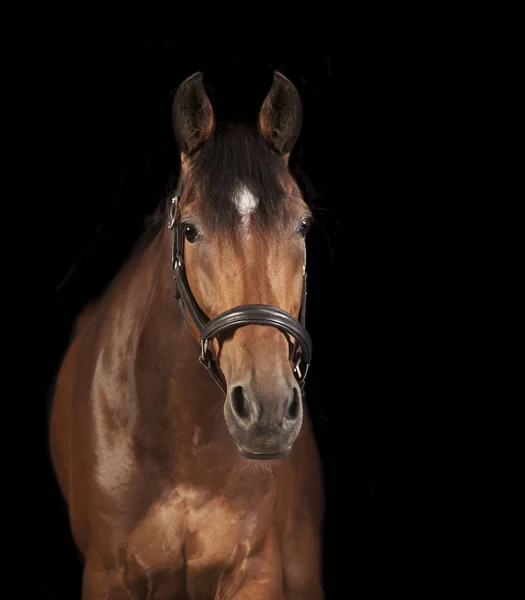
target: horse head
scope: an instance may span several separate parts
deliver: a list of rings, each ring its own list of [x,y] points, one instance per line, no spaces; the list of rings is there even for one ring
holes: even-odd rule
[[[306,246],[305,238],[312,222],[312,215],[289,168],[289,157],[301,130],[301,100],[295,87],[286,77],[276,72],[255,124],[217,123],[200,71],[187,79],[178,88],[173,101],[173,127],[181,158],[181,185],[171,217],[174,234],[174,268],[187,322],[202,346],[201,360],[214,366],[217,381],[225,392],[224,415],[228,429],[241,456],[255,459],[281,458],[288,455],[300,431],[303,417],[302,388],[309,360],[310,340],[304,327]]]

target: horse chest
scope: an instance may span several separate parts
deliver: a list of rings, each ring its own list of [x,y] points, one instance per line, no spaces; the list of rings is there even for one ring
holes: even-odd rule
[[[130,570],[139,576],[155,577],[155,573],[168,572],[175,574],[185,571],[187,576],[211,571],[222,572],[242,565],[261,535],[261,528],[258,514],[234,507],[222,496],[214,496],[189,486],[180,485],[166,498],[152,506],[145,516],[137,525],[130,536],[127,551]]]

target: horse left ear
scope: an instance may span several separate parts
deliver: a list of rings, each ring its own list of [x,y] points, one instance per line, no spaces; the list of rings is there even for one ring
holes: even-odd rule
[[[287,164],[291,152],[299,136],[302,122],[302,107],[299,93],[292,82],[279,72],[275,70],[272,86],[261,108],[258,123],[259,129],[263,137],[273,150],[282,156]]]
[[[213,131],[215,122],[213,109],[203,84],[203,73],[199,71],[183,81],[178,88],[175,95],[172,108],[172,120],[175,137],[182,155],[191,156],[209,139]]]

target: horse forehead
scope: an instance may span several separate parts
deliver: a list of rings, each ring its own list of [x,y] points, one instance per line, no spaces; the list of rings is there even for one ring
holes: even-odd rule
[[[244,185],[239,185],[236,189],[231,200],[236,208],[241,217],[249,217],[257,208],[259,204],[259,199]]]

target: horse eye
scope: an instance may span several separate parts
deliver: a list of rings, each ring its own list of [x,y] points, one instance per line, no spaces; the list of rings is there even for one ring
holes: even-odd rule
[[[198,231],[196,227],[191,223],[184,223],[182,226],[182,230],[185,237],[188,242],[193,243],[197,237],[198,235]]]
[[[312,226],[313,220],[311,216],[307,215],[302,220],[298,230],[300,234],[304,237],[306,236]]]

